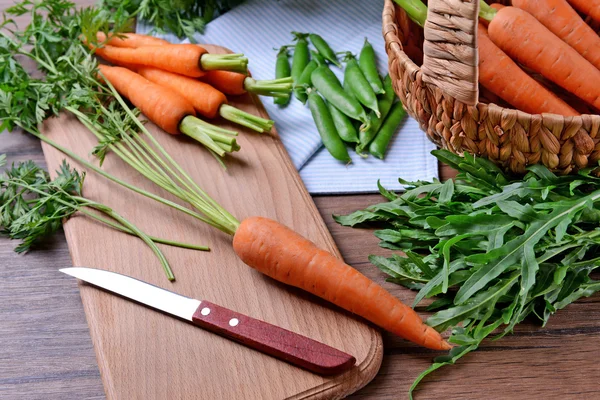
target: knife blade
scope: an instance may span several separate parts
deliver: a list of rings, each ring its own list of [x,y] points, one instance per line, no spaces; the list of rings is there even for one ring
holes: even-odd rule
[[[191,322],[195,325],[292,364],[318,374],[327,375],[339,374],[353,367],[356,361],[353,356],[317,341],[277,326],[236,312],[208,301],[189,298],[122,274],[98,269],[82,267],[72,267],[59,270],[64,273],[108,291],[171,315]]]

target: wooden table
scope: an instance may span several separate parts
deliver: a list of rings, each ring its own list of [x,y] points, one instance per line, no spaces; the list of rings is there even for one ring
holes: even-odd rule
[[[0,238],[0,399],[105,399],[104,393],[81,302],[75,280],[57,272],[59,268],[72,265],[64,236],[60,233],[42,247],[24,256],[13,252],[16,243]],[[573,304],[553,318],[544,330],[531,322],[519,326],[515,334],[496,342],[488,343],[455,366],[437,371],[424,382],[417,394],[419,399],[445,398],[449,399],[480,398],[509,399],[520,398],[558,399],[573,398],[600,398],[600,385],[596,383],[600,368],[596,360],[600,354],[596,344],[600,338],[600,298],[596,296]],[[314,196],[315,201],[346,261],[408,303],[414,295],[396,285],[384,282],[384,275],[367,261],[368,254],[390,255],[389,251],[379,248],[371,230],[343,228],[332,220],[331,215],[347,213],[382,200],[379,195],[354,195],[350,196]],[[415,347],[396,337],[384,333],[385,356],[380,372],[371,383],[350,398],[355,399],[390,399],[405,398],[408,388],[418,373],[429,365],[434,353]],[[45,165],[39,142],[34,138],[19,132],[0,134],[0,153],[7,153],[9,162],[31,159]],[[441,169],[443,179],[454,175],[450,169]],[[0,0],[0,9],[4,9],[12,0]],[[80,4],[93,4],[92,0],[83,0]]]

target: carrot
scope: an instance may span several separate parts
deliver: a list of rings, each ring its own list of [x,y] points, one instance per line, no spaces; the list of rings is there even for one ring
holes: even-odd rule
[[[515,7],[505,7],[498,11],[491,19],[488,30],[489,36],[496,45],[517,62],[540,73],[550,80],[569,91],[596,108],[600,108],[600,71],[573,49],[545,27],[530,14]]]
[[[238,54],[220,55],[209,55],[206,50],[200,46],[191,44],[168,44],[161,45],[145,46],[134,48],[107,46],[95,49],[96,54],[106,59],[114,60],[120,63],[136,64],[153,67],[187,76],[196,77],[202,76],[210,69],[230,69],[246,71],[247,65],[247,59]]]
[[[498,3],[494,3],[489,5],[492,9],[499,10],[505,7],[503,4]],[[480,24],[481,23],[487,28],[489,24],[489,22],[487,19],[481,18],[479,20]]]
[[[241,95],[249,92],[261,95],[275,97],[285,97],[289,95],[293,86],[293,82],[291,77],[269,80],[257,80],[243,74],[229,71],[219,70],[206,71],[208,72],[200,79],[210,84],[222,92],[228,95]]]
[[[391,332],[425,347],[437,350],[446,350],[452,348],[436,330],[426,325],[414,310],[401,302],[380,286],[330,253],[320,249],[313,243],[278,222],[263,217],[253,217],[243,220],[237,229],[233,241],[233,246],[236,253],[245,264],[279,281],[305,290],[362,317]]]
[[[551,113],[569,116],[579,115],[579,113],[526,73],[509,57],[491,41],[484,25],[480,23],[478,28],[479,64],[479,82],[487,89],[520,110],[533,114]]]
[[[220,156],[225,154],[227,148],[234,151],[239,149],[235,140],[226,135],[233,135],[237,133],[218,128],[196,118],[193,105],[177,93],[169,89],[156,84],[136,73],[125,68],[102,65],[97,65],[102,78],[113,86],[118,93],[127,98],[151,121],[167,132],[174,135],[183,133],[195,139]],[[228,139],[227,146],[216,144]]]
[[[565,0],[541,0],[534,2],[527,0],[513,0],[512,5],[525,11],[531,14],[547,28],[569,45],[597,68],[600,69],[600,37],[596,33]]]
[[[258,117],[228,105],[226,96],[222,93],[208,84],[192,78],[149,67],[137,67],[136,69],[139,74],[150,81],[176,92],[182,96],[193,105],[194,109],[200,114],[208,118],[214,118],[219,115],[228,120],[250,128],[260,132],[269,131],[273,125],[273,121]]]
[[[600,0],[568,0],[571,5],[580,12],[591,17],[593,19],[598,22],[600,22]]]
[[[163,39],[157,38],[152,36],[132,33],[121,34],[118,36],[109,35],[112,37],[106,42],[106,35],[102,32],[98,32],[97,37],[98,43],[102,43],[107,42],[104,44],[118,47],[135,48],[143,46],[160,45],[170,44],[169,42]]]

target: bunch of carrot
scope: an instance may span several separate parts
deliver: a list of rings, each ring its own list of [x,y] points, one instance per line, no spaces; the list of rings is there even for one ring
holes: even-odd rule
[[[479,66],[479,81],[481,86],[519,110],[533,114],[550,113],[566,116],[575,116],[584,113],[597,113],[600,108],[600,38],[595,30],[589,26],[578,12],[585,14],[592,20],[600,21],[600,0],[512,0],[510,7],[497,4],[488,5],[485,1],[480,0],[480,22],[478,28]],[[428,8],[419,0],[394,0],[417,24],[424,26]]]
[[[210,119],[220,117],[259,132],[269,131],[273,125],[273,121],[247,113],[229,105],[227,95],[237,95],[249,92],[277,97],[288,95],[292,89],[291,78],[269,81],[257,81],[247,76],[247,59],[240,54],[211,55],[202,46],[189,44],[172,44],[159,38],[136,34],[121,34],[108,37],[102,33],[97,34],[98,43],[91,45],[97,55],[116,66],[101,65],[99,69],[102,78],[112,85],[119,93],[127,98],[153,122],[167,132],[173,134],[183,133],[199,141],[214,154],[221,157],[240,148],[236,141],[237,132],[212,125],[196,117],[197,114]]]
[[[294,96],[309,107],[324,146],[334,158],[346,163],[352,162],[348,152],[348,146],[354,147],[357,153],[365,158],[369,152],[382,160],[392,137],[396,133],[405,113],[401,103],[393,103],[396,98],[389,76],[382,80],[377,69],[374,49],[366,39],[357,59],[351,52],[343,52],[345,64],[343,85],[329,66],[343,67],[338,60],[338,55],[319,34],[292,32],[296,44],[283,46],[279,49],[276,62],[276,77],[292,77],[294,84]],[[275,103],[284,106],[290,101],[291,96],[275,99]],[[288,59],[288,51],[290,47],[294,49],[291,68]],[[315,49],[309,49],[309,41]]]

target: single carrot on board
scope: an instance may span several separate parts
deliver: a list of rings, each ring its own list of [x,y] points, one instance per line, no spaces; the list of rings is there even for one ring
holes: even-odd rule
[[[278,222],[263,217],[253,217],[243,220],[235,232],[233,246],[236,253],[245,264],[283,283],[303,289],[364,318],[384,329],[427,348],[438,350],[446,350],[452,348],[436,330],[424,324],[422,320],[412,308],[404,304],[380,286],[330,253],[320,249],[313,243]]]
[[[198,113],[208,118],[214,118],[220,116],[230,121],[242,125],[259,132],[269,131],[273,125],[273,121],[250,114],[227,104],[227,98],[223,93],[204,82],[188,77],[157,69],[148,67],[137,67],[135,71],[150,81],[162,86],[170,89],[178,93],[190,102]]]
[[[479,66],[479,82],[487,89],[520,110],[533,114],[552,113],[567,116],[579,115],[579,113],[553,93],[527,74],[509,57],[491,41],[484,25],[480,23],[478,28]]]
[[[247,59],[240,54],[217,55],[209,54],[203,47],[192,44],[167,44],[159,45],[145,46],[134,48],[106,46],[95,49],[95,53],[104,58],[128,64],[135,64],[153,67],[191,77],[202,77],[207,71],[215,69],[243,71],[247,71]]]
[[[571,5],[580,12],[591,17],[593,19],[598,22],[600,22],[600,0],[568,0]]]
[[[160,45],[171,44],[167,41],[153,36],[131,33],[126,33],[118,35],[119,36],[109,34],[110,38],[107,42],[106,34],[102,32],[97,32],[97,39],[98,43],[104,43],[107,45],[118,47],[135,48],[143,46]]]
[[[140,75],[126,68],[103,65],[99,65],[98,68],[102,79],[111,84],[118,93],[127,98],[149,119],[158,126],[167,132],[174,135],[182,133],[194,138],[221,157],[227,152],[239,150],[239,147],[233,138],[237,133],[213,126],[195,117],[194,106],[178,93],[149,81]]]
[[[505,7],[484,17],[490,21],[488,29],[489,36],[493,42],[515,61],[537,72],[580,98],[596,108],[600,108],[600,71],[570,46],[555,35],[545,27],[530,14],[516,7]]]
[[[541,0],[534,2],[527,0],[513,0],[512,5],[525,11],[532,15],[553,33],[574,49],[598,69],[600,69],[600,37],[580,16],[569,4],[566,0]]]

